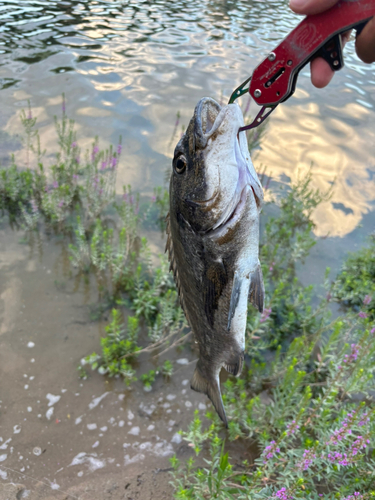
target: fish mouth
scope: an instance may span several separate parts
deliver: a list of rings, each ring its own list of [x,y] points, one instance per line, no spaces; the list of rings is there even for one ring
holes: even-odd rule
[[[225,106],[223,109],[213,98],[205,97],[200,100],[195,110],[195,131],[196,143],[199,148],[203,149],[206,147],[208,140],[218,129],[222,123],[225,117]]]

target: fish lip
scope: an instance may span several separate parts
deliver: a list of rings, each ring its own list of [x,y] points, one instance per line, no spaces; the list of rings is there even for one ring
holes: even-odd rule
[[[218,129],[224,119],[225,113],[220,113],[226,108],[222,108],[214,99],[208,97],[204,97],[198,103],[195,110],[195,126],[194,130],[196,139],[196,144],[200,149],[204,149],[206,147],[208,140]],[[207,119],[211,117],[211,121]],[[206,123],[204,119],[204,118],[206,118]],[[208,129],[208,125],[210,125]]]

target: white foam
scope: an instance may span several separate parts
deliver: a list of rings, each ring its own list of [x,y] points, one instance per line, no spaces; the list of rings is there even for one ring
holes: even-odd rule
[[[49,401],[48,405],[49,407],[52,406],[58,402],[61,398],[61,396],[59,395],[53,395],[49,393],[46,396],[46,397]]]
[[[120,420],[118,424],[120,426],[118,427],[123,427],[125,423],[124,420]]]
[[[184,386],[188,385],[189,381],[190,380],[186,379],[182,381],[182,385]]]
[[[90,410],[96,407],[109,393],[110,392],[105,392],[105,393],[98,397],[92,400],[88,405]]]
[[[15,434],[17,434],[21,432],[21,426],[19,425],[15,425],[13,428],[14,435]]]
[[[182,442],[182,438],[180,434],[179,433],[175,433],[172,438],[171,441],[173,443],[180,444]]]
[[[128,419],[131,420],[134,418],[134,415],[132,411],[130,409],[128,412]]]
[[[30,412],[32,412],[32,407],[28,406],[30,407],[27,407],[27,411]]]
[[[0,456],[0,462],[2,462],[6,460],[7,458],[7,454],[3,454],[1,455]]]
[[[147,429],[149,431],[151,431],[155,429],[155,425],[152,424],[148,426]]]
[[[176,359],[176,363],[181,365],[185,365],[189,364],[189,360],[186,358],[181,358],[177,360]]]
[[[54,409],[52,406],[46,413],[46,417],[49,421],[50,420],[53,414],[54,410]]]
[[[186,407],[189,408],[193,405],[192,404],[190,401],[186,401],[185,404]]]
[[[97,454],[95,453],[88,455],[85,452],[81,452],[73,458],[72,462],[68,465],[71,466],[84,464],[88,464],[87,465],[90,472],[94,472],[96,470],[105,467],[105,460],[101,460],[97,458]]]
[[[0,478],[4,480],[8,479],[7,478],[7,472],[3,470],[0,467]]]
[[[75,419],[75,424],[77,425],[81,423],[82,421],[82,419],[84,415],[83,415],[81,416],[80,416]]]
[[[99,441],[96,441],[92,446],[92,448],[95,448],[99,446]]]
[[[87,424],[88,431],[89,430],[93,430],[97,429],[97,424],[95,423],[91,423],[93,424]]]
[[[35,343],[31,341],[29,343],[28,341],[27,347],[29,348],[33,348],[35,345]]]
[[[127,433],[133,435],[138,436],[140,432],[140,428],[137,426],[133,427],[132,427],[130,431]]]
[[[174,400],[176,397],[176,395],[174,394],[170,394],[166,396],[166,399],[170,401]]]
[[[206,404],[200,402],[198,405],[198,409],[201,410],[206,410],[207,408]]]

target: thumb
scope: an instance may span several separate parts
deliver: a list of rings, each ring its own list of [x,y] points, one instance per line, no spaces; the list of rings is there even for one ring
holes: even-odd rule
[[[361,33],[356,40],[356,50],[359,57],[366,63],[370,63],[375,62],[375,16],[366,24]]]
[[[318,14],[327,10],[336,4],[340,0],[290,0],[289,7],[296,13],[306,15]]]

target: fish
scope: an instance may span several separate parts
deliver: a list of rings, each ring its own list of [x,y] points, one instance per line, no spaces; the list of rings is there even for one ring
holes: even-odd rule
[[[245,337],[248,304],[249,300],[261,313],[264,305],[264,286],[259,257],[259,217],[263,200],[263,190],[251,160],[245,132],[238,132],[244,124],[242,111],[236,103],[221,106],[212,98],[204,97],[198,103],[186,131],[175,147],[169,189],[170,204],[166,221],[167,235],[166,249],[182,308],[192,331],[194,340],[198,348],[199,356],[191,382],[191,389],[207,395],[226,427],[228,423],[223,403],[220,386],[220,372],[223,367],[232,375],[239,376],[244,363]]]

